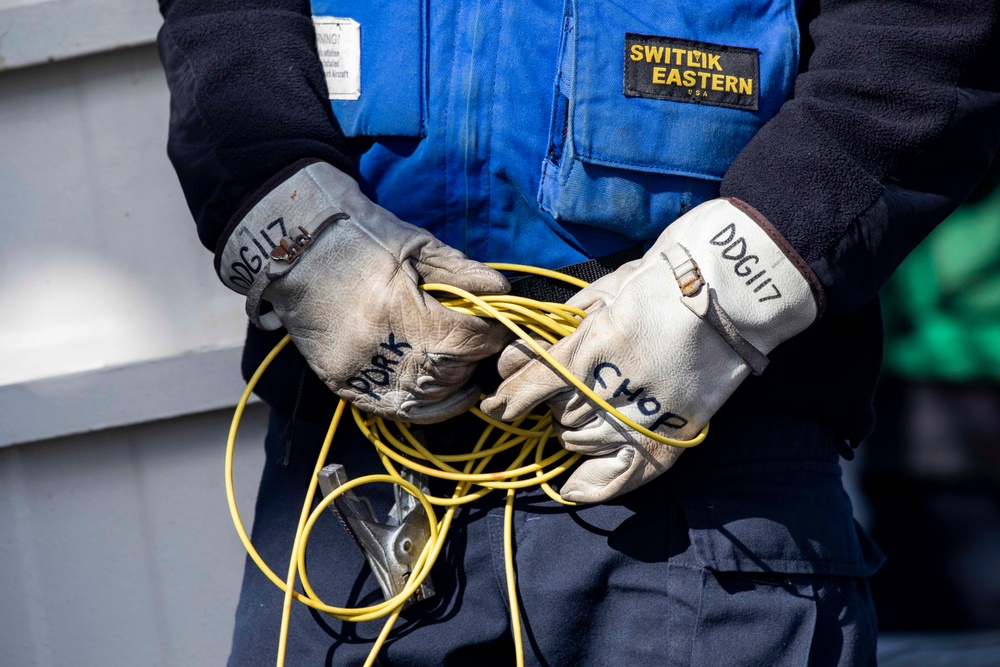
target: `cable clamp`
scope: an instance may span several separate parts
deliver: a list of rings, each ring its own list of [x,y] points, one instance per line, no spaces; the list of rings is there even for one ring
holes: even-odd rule
[[[404,589],[409,577],[416,569],[420,555],[430,538],[427,515],[421,503],[396,484],[394,488],[395,501],[385,521],[379,521],[368,498],[349,491],[336,498],[329,507],[363,552],[386,599],[394,597]],[[330,464],[318,473],[319,488],[325,497],[349,481],[342,464]],[[404,604],[404,608],[412,603],[432,597],[435,592],[429,576]],[[425,493],[429,493],[426,476],[418,472],[406,469],[399,471],[404,478]]]

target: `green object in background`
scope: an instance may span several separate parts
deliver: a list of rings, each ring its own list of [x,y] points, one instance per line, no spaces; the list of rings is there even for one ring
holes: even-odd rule
[[[882,292],[886,330],[885,369],[896,376],[911,380],[959,382],[1000,381],[1000,187],[994,187],[982,199],[964,205],[938,227],[903,263]]]

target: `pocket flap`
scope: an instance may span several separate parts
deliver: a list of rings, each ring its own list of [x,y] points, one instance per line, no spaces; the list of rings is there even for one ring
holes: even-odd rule
[[[797,66],[798,32],[792,2],[782,1],[721,0],[707,12],[703,3],[679,2],[621,6],[617,3],[575,3],[574,42],[568,50],[572,68],[571,127],[575,157],[590,164],[720,180],[736,155],[769,117],[773,116],[789,94]]]
[[[764,572],[853,576],[871,576],[884,560],[884,556],[854,520],[851,503],[842,486],[838,467],[831,464],[790,464],[788,471],[742,469],[729,483],[713,484],[711,492],[697,490],[677,492],[687,519],[690,539],[698,557],[706,568],[720,572]]]

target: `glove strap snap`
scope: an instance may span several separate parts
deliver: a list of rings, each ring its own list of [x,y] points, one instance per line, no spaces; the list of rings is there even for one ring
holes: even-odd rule
[[[348,217],[341,204],[346,187],[338,187],[348,181],[356,188],[355,182],[328,164],[317,162],[303,166],[299,163],[280,173],[253,196],[235,216],[222,236],[225,240],[216,255],[216,269],[225,286],[246,296],[263,273],[285,271],[316,238],[320,227],[332,218],[342,219]]]
[[[267,268],[256,276],[247,295],[246,306],[247,316],[255,326],[264,330],[275,330],[283,326],[274,311],[260,313],[264,291],[273,281],[289,271],[294,263],[311,244],[328,224],[349,218],[345,213],[339,213],[319,222],[312,230],[300,225],[295,235],[284,236],[271,251]]]
[[[768,365],[769,361],[765,354],[758,349],[743,336],[735,322],[729,316],[719,302],[715,291],[704,279],[696,262],[685,247],[679,244],[675,244],[661,255],[671,268],[681,294],[680,300],[690,311],[712,326],[728,345],[750,368],[754,375],[760,375]]]
[[[294,237],[288,236],[282,238],[277,246],[270,251],[270,258],[276,261],[286,262],[290,264],[294,262],[308,246],[312,244],[314,238],[307,229],[300,226],[298,232]]]

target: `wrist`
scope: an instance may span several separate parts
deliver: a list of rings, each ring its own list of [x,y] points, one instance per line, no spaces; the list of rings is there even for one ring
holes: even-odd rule
[[[823,303],[822,289],[809,267],[766,220],[748,204],[734,199],[715,199],[698,206],[665,230],[653,248],[670,267],[671,276],[681,294],[681,300],[687,308],[712,325],[727,342],[757,373],[767,364],[764,356],[779,344],[808,327],[817,318]]]
[[[806,282],[816,307],[816,319],[822,316],[826,306],[826,298],[825,291],[819,278],[801,255],[765,216],[749,203],[734,197],[723,198],[743,213],[758,226],[798,272]]]
[[[253,194],[232,218],[218,245],[215,258],[216,272],[227,287],[245,296],[254,291],[254,285],[268,278],[285,273],[330,221],[349,217],[340,205],[350,189],[357,189],[356,182],[338,169],[324,162],[308,159],[301,160],[279,172]]]

